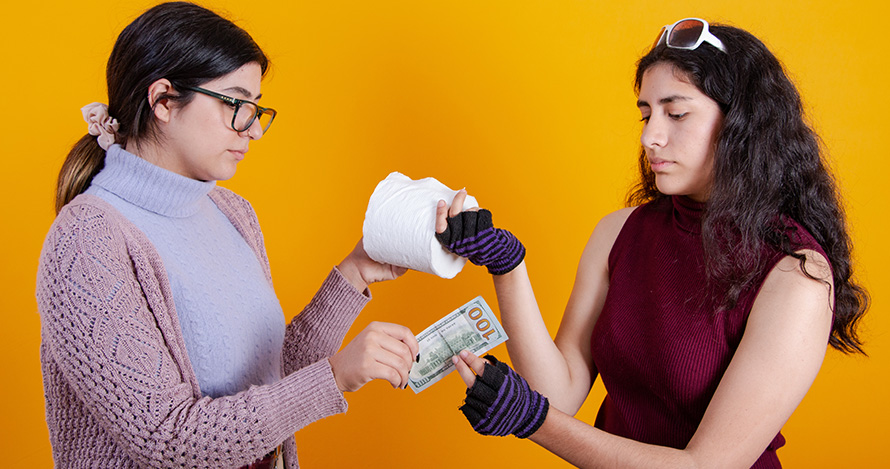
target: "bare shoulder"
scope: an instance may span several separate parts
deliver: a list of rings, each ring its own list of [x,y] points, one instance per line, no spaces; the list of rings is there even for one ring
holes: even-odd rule
[[[576,285],[589,285],[593,283],[602,283],[607,286],[608,270],[608,258],[613,246],[627,219],[636,207],[628,207],[609,213],[598,222],[585,247],[580,259],[576,279]]]
[[[638,207],[628,207],[610,213],[605,216],[597,223],[585,249],[585,255],[588,250],[595,250],[601,252],[609,252],[629,216]]]
[[[787,255],[777,263],[767,276],[753,306],[749,323],[756,323],[766,318],[770,321],[800,321],[809,324],[814,318],[818,318],[819,322],[830,321],[834,297],[832,275],[830,265],[823,255],[813,250],[802,250],[797,253],[806,256],[803,265],[800,259]],[[782,314],[775,314],[781,310]]]
[[[606,215],[599,221],[595,230],[614,232],[616,236],[623,226],[625,222],[630,215],[637,207],[628,207],[617,210]]]
[[[815,288],[833,288],[833,280],[831,268],[829,262],[821,253],[808,249],[796,252],[805,256],[804,261],[792,256],[786,256],[779,261],[767,277],[764,287],[815,289]]]

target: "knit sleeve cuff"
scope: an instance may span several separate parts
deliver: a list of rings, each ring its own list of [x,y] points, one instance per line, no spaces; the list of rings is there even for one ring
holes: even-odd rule
[[[322,359],[286,377],[271,387],[270,398],[264,402],[264,415],[274,416],[267,420],[274,434],[294,432],[315,421],[340,413],[346,412],[348,405],[342,393],[338,388],[328,359]]]
[[[326,330],[331,334],[337,337],[338,346],[343,337],[366,304],[370,301],[370,297],[359,292],[335,267],[331,271],[310,303],[299,316],[305,316],[303,320],[319,325],[324,324],[324,328],[317,328],[317,330]]]
[[[284,374],[288,374],[323,358],[331,356],[338,351],[348,330],[370,298],[359,292],[334,267],[312,300],[301,313],[296,316],[287,327],[284,346],[282,353]]]

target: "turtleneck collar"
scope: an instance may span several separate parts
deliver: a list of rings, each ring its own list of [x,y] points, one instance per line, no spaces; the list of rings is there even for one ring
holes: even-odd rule
[[[678,228],[693,234],[701,234],[701,226],[705,203],[701,202],[697,202],[686,196],[682,196],[672,195],[671,199],[674,210],[674,223]]]
[[[94,178],[92,183],[143,209],[165,216],[178,218],[187,217],[197,212],[200,207],[200,203],[215,186],[215,181],[205,182],[185,177],[157,166],[123,149],[120,145],[114,144],[106,151],[105,166]]]

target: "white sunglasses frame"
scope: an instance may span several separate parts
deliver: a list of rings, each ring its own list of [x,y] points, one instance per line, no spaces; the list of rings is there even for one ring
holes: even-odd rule
[[[692,50],[696,49],[704,42],[708,43],[724,53],[727,53],[726,49],[721,40],[709,32],[709,23],[705,20],[698,18],[690,17],[679,20],[672,24],[663,26],[659,38],[655,43],[656,47],[664,41],[665,45],[670,48],[685,50]],[[703,26],[702,31],[694,45],[685,47],[670,45],[667,40],[675,26],[685,21],[697,21],[701,22]]]

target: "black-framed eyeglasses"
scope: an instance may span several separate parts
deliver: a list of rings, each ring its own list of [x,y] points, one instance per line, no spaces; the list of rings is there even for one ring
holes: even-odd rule
[[[262,107],[251,101],[234,98],[209,90],[198,87],[184,87],[186,89],[207,95],[218,99],[224,102],[233,108],[234,112],[231,127],[237,132],[242,132],[246,130],[258,119],[263,132],[266,133],[271,125],[277,113],[274,109]]]
[[[707,21],[697,18],[685,18],[662,28],[653,46],[658,46],[663,40],[668,47],[678,49],[693,50],[699,47],[702,43],[706,42],[723,52],[726,53],[726,49],[721,40],[709,32],[709,25]]]

